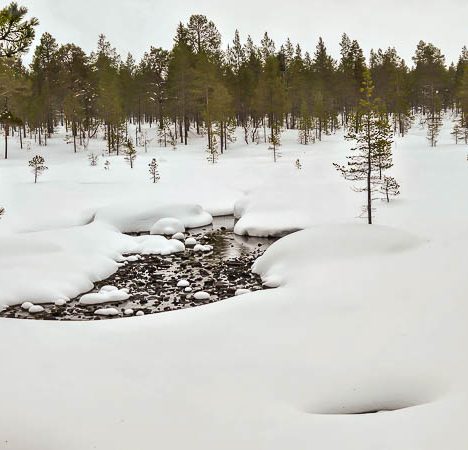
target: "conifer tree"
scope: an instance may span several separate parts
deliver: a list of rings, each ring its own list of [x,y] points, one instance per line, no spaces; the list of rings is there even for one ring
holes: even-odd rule
[[[131,139],[128,139],[124,147],[125,160],[130,164],[130,168],[133,168],[134,164],[134,162],[137,156],[137,152],[133,143]]]
[[[314,127],[313,120],[308,110],[306,103],[304,101],[301,108],[301,112],[299,120],[299,142],[304,145],[308,145],[310,143],[314,143],[313,128]]]
[[[34,183],[38,183],[37,182],[38,177],[45,171],[49,169],[46,165],[45,167],[45,161],[43,157],[39,155],[35,155],[28,163],[31,168],[34,175]]]
[[[160,179],[160,177],[158,169],[158,164],[156,158],[153,158],[149,164],[148,163],[149,168],[149,172],[151,176],[152,182],[155,183],[159,181]]]
[[[277,159],[279,156],[278,152],[281,145],[281,130],[278,126],[274,126],[272,130],[273,130],[272,133],[269,138],[269,142],[270,144],[269,149],[273,151],[274,162],[277,162]]]
[[[12,2],[7,6],[0,10],[0,58],[8,57],[12,57],[19,54],[25,53],[28,49],[35,36],[35,28],[39,23],[36,18],[25,20],[28,9],[25,7],[18,6],[16,2]]]
[[[388,204],[390,201],[390,197],[392,196],[396,196],[400,194],[399,190],[400,186],[394,178],[389,176],[384,176],[383,179],[381,186],[381,193],[384,194],[384,198],[387,202]]]
[[[342,174],[345,179],[364,184],[353,187],[358,192],[366,192],[367,200],[365,208],[368,223],[372,224],[373,215],[372,210],[373,194],[381,184],[381,173],[392,166],[391,155],[391,146],[392,142],[389,123],[385,115],[381,114],[379,103],[373,97],[373,86],[369,71],[365,71],[362,89],[362,96],[359,106],[359,111],[350,117],[351,123],[346,139],[356,141],[356,146],[351,149],[352,154],[347,157],[348,161],[346,166],[334,164],[335,168]]]

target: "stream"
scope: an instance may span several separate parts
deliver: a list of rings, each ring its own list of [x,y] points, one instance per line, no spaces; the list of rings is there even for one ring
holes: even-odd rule
[[[127,289],[130,296],[127,300],[91,305],[82,305],[79,301],[83,293],[63,305],[57,305],[53,303],[41,304],[44,310],[40,312],[30,313],[19,305],[11,306],[0,312],[0,317],[23,319],[80,321],[87,320],[100,320],[163,312],[198,306],[223,300],[245,292],[264,289],[260,277],[251,272],[252,265],[276,239],[239,236],[233,233],[234,223],[234,216],[214,217],[212,225],[186,231],[185,236],[195,238],[200,244],[213,246],[210,252],[196,252],[188,246],[184,252],[167,255],[125,255],[127,260],[123,262],[115,273],[108,278],[96,283],[91,292],[98,292],[103,286],[114,286],[119,289]],[[113,315],[100,315],[95,312],[103,308],[114,308]],[[188,286],[177,286],[180,280],[187,280]],[[197,296],[198,291],[206,294]]]

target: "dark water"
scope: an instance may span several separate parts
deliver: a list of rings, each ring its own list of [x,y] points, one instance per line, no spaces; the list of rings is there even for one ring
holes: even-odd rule
[[[165,256],[155,255],[140,255],[138,260],[125,262],[112,276],[96,284],[92,292],[97,292],[102,286],[113,285],[120,289],[127,288],[131,296],[128,300],[95,305],[82,305],[78,302],[81,295],[62,306],[57,306],[52,303],[41,305],[45,308],[44,312],[32,314],[22,309],[20,305],[10,307],[0,313],[0,317],[45,320],[99,320],[120,317],[127,317],[125,310],[131,309],[134,316],[137,312],[151,314],[197,306],[233,297],[238,289],[259,290],[264,288],[260,278],[251,272],[251,267],[254,262],[274,240],[262,238],[241,237],[233,234],[234,220],[232,216],[214,218],[213,225],[188,231],[185,237],[194,236],[201,244],[213,246],[213,250],[205,253],[195,252],[189,248],[183,252]],[[97,309],[110,307],[118,309],[118,316],[101,316],[94,314]],[[183,278],[190,282],[190,292],[186,292],[184,288],[177,287],[177,282]],[[210,298],[200,300],[195,299],[194,293],[200,291],[208,293]]]

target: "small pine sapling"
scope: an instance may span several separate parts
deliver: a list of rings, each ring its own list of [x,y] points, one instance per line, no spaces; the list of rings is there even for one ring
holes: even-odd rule
[[[149,168],[149,172],[151,176],[152,182],[155,183],[159,181],[160,179],[160,177],[158,169],[158,164],[156,159],[154,157],[151,162],[148,164]]]
[[[217,135],[212,134],[210,139],[208,141],[207,151],[208,155],[207,160],[213,164],[215,164],[218,160],[219,153],[218,152],[218,142],[216,136]]]
[[[381,189],[381,193],[385,195],[384,200],[386,200],[388,204],[390,201],[390,196],[394,197],[400,194],[399,190],[400,186],[396,180],[392,177],[388,176],[384,176],[382,182]]]
[[[129,163],[131,168],[133,168],[134,162],[136,158],[137,154],[137,152],[135,148],[131,139],[130,139],[126,142],[124,150],[125,156],[125,160]]]
[[[300,161],[300,159],[296,159],[295,163],[295,167],[299,170],[303,169],[302,168],[302,165]]]
[[[450,134],[454,137],[456,145],[459,141],[464,139],[464,133],[465,135],[463,128],[459,122],[456,122]]]
[[[45,161],[43,157],[39,155],[35,155],[29,162],[29,167],[31,167],[34,175],[34,183],[38,183],[37,182],[38,177],[45,171],[49,169],[46,165],[45,167]]]
[[[109,160],[106,160],[104,164],[104,168],[105,170],[109,170],[110,168],[111,163],[110,162]]]
[[[97,166],[98,160],[98,155],[94,154],[95,153],[91,153],[88,155],[88,159],[91,166]]]
[[[270,137],[269,138],[269,144],[270,142],[269,150],[273,150],[274,162],[276,162],[278,157],[280,156],[278,153],[279,148],[281,144],[281,133],[280,128],[276,127],[272,129],[272,133]]]

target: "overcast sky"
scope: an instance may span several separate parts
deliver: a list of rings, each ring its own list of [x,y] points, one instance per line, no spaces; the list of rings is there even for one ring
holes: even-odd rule
[[[129,51],[138,59],[150,45],[170,48],[178,21],[186,22],[191,14],[204,14],[214,21],[223,37],[223,47],[232,39],[235,29],[239,29],[243,41],[249,33],[257,43],[266,30],[279,46],[289,36],[294,43],[299,42],[304,50],[314,50],[318,37],[322,36],[329,50],[336,58],[339,54],[339,40],[343,32],[358,40],[367,55],[371,48],[395,46],[402,57],[410,64],[417,42],[422,39],[433,43],[441,48],[448,61],[456,61],[463,45],[468,45],[468,0],[388,0],[383,2],[368,0],[227,0],[38,0],[17,0],[19,4],[29,7],[30,14],[41,20],[37,36],[48,30],[60,43],[73,42],[88,52],[94,49],[99,34],[103,32],[123,56]]]

